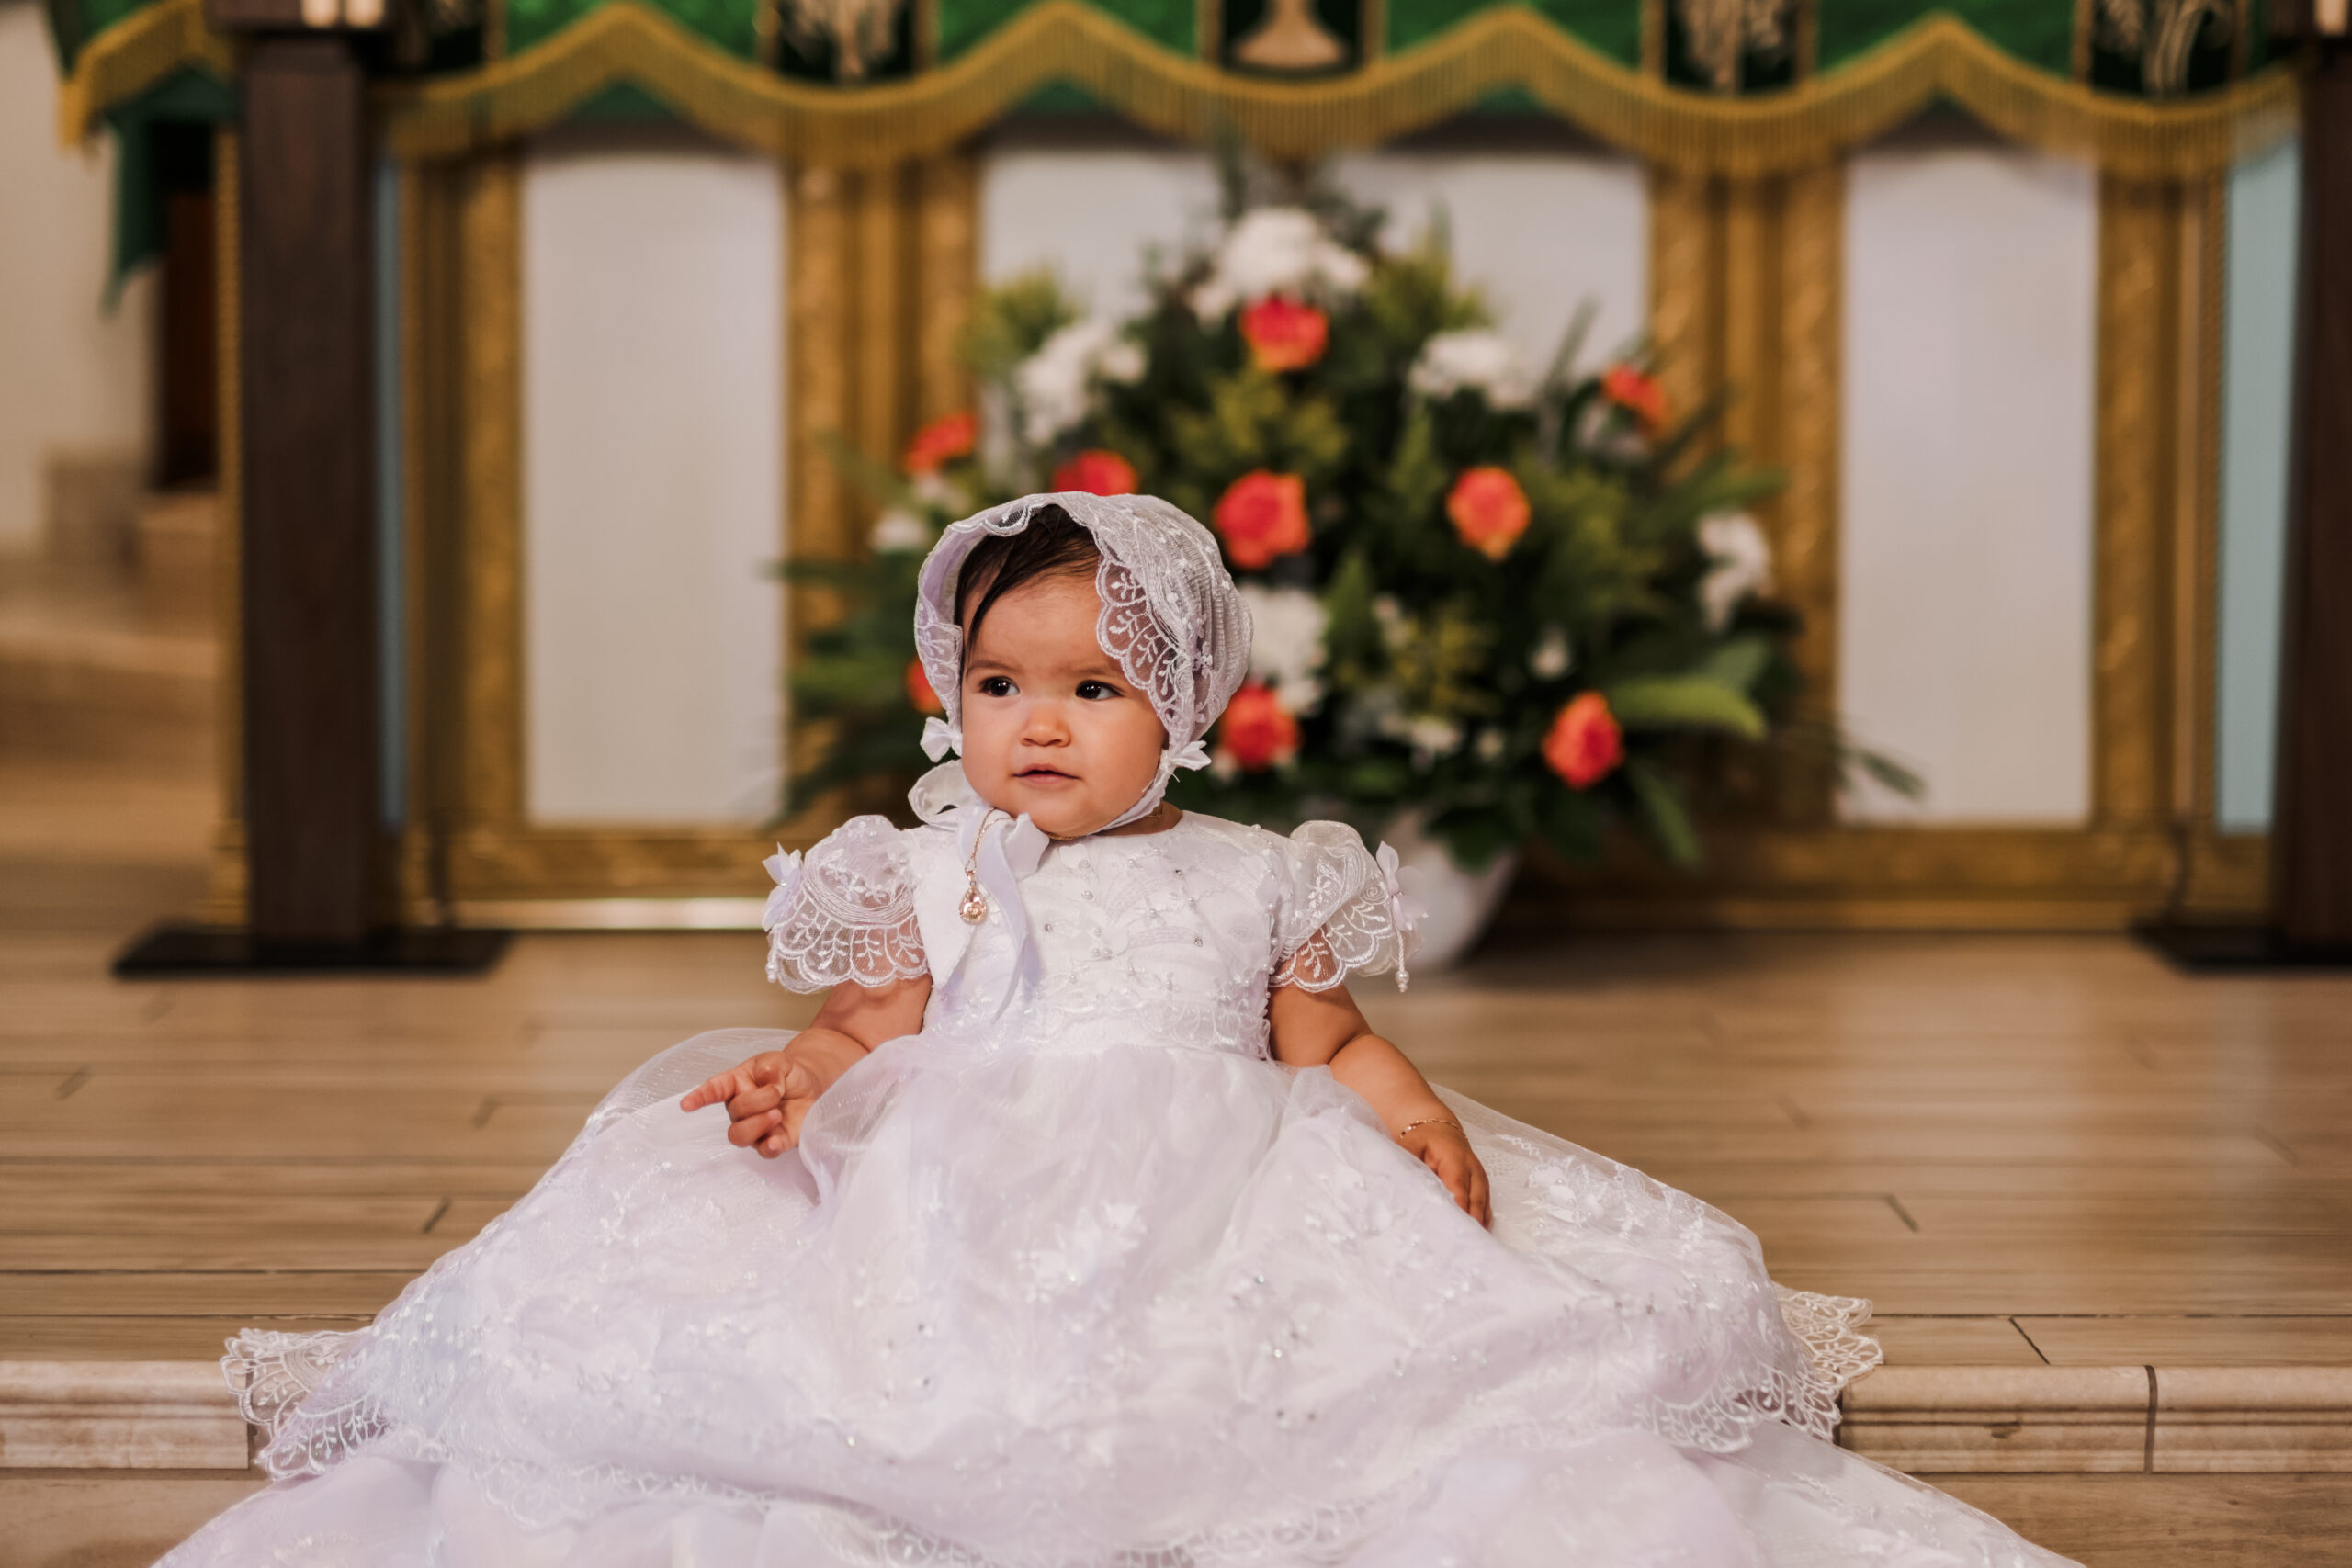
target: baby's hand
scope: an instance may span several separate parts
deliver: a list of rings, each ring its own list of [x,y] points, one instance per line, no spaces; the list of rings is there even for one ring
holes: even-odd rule
[[[803,1120],[825,1087],[812,1068],[787,1052],[763,1053],[712,1078],[684,1097],[680,1107],[689,1112],[724,1101],[729,1115],[729,1141],[738,1146],[755,1147],[763,1157],[772,1158],[797,1145]]]
[[[1437,1176],[1459,1207],[1483,1225],[1491,1225],[1488,1178],[1462,1129],[1443,1122],[1424,1122],[1400,1134],[1398,1141]]]

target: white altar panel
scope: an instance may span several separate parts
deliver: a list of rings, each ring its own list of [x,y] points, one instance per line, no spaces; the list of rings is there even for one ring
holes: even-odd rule
[[[1173,257],[1217,231],[1218,191],[1213,163],[1206,154],[1188,150],[1125,147],[1098,149],[1018,146],[992,150],[983,155],[980,194],[980,265],[983,279],[995,284],[1043,266],[1053,270],[1071,292],[1093,312],[1115,319],[1133,313],[1145,304],[1145,246],[1159,245]]]
[[[783,551],[783,211],[777,166],[759,158],[675,145],[616,150],[608,145],[542,146],[526,161],[522,233],[526,767],[528,812],[535,820],[684,825],[758,819],[775,806],[781,742],[782,591],[767,570]]]
[[[1846,241],[1841,514],[1842,558],[1838,705],[1857,737],[1909,762],[1926,776],[1929,794],[1917,805],[1866,785],[1846,803],[1849,817],[1956,822],[2080,823],[2089,809],[2098,212],[2091,169],[2022,150],[1957,143],[1891,146],[1861,153],[1850,165]]]
[[[2217,819],[2225,831],[2259,831],[2269,826],[2282,623],[2297,272],[2299,148],[2291,142],[2233,172],[2229,181],[2222,423],[2217,679]]]
[[[1589,367],[1627,347],[1647,329],[1648,204],[1642,165],[1604,152],[1367,152],[1337,159],[1332,169],[1338,184],[1358,200],[1387,210],[1384,243],[1397,249],[1412,243],[1439,214],[1446,222],[1458,279],[1479,286],[1496,313],[1499,328],[1522,345],[1536,364],[1546,367],[1577,310],[1589,299],[1598,310],[1584,344],[1580,362]]]
[[[1440,207],[1445,211],[1459,276],[1483,288],[1504,326],[1545,364],[1582,299],[1590,298],[1601,308],[1588,341],[1587,359],[1624,345],[1644,329],[1646,311],[1646,196],[1638,164],[1600,153],[1514,152],[1363,153],[1337,159],[1330,173],[1357,200],[1388,209],[1387,244],[1408,244]],[[1118,317],[1142,307],[1145,247],[1157,244],[1171,258],[1218,231],[1218,192],[1212,162],[1205,154],[1183,150],[1019,148],[995,150],[985,157],[981,203],[982,271],[997,282],[1041,265],[1051,266],[1095,311]]]

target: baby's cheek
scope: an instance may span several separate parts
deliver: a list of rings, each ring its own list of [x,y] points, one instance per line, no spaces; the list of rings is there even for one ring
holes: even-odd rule
[[[1156,773],[1166,744],[1164,728],[1146,705],[1139,703],[1118,714],[1107,739],[1115,769],[1122,777],[1132,779],[1138,793],[1150,783]]]

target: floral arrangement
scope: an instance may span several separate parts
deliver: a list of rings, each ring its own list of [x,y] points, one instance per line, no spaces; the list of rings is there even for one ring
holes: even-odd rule
[[[1027,277],[986,296],[965,342],[983,404],[918,431],[892,474],[858,470],[886,504],[867,561],[793,568],[842,592],[848,615],[818,637],[793,677],[801,713],[831,721],[831,740],[797,791],[905,778],[920,769],[915,716],[939,707],[913,659],[909,628],[915,567],[943,525],[991,502],[1036,490],[1158,492],[1212,525],[1255,617],[1251,674],[1211,738],[1213,769],[1177,781],[1178,804],[1269,825],[1334,815],[1375,830],[1409,815],[1467,870],[1538,838],[1569,859],[1591,859],[1612,819],[1631,819],[1670,863],[1700,858],[1689,805],[1735,746],[1820,742],[1902,787],[1899,768],[1846,750],[1831,726],[1794,717],[1793,615],[1773,604],[1770,546],[1744,507],[1779,480],[1695,443],[1710,411],[1679,418],[1638,355],[1582,367],[1585,314],[1546,362],[1534,361],[1453,277],[1442,232],[1396,254],[1375,243],[1381,220],[1328,194],[1296,205],[1249,205],[1234,180],[1219,241],[1155,276],[1148,310],[1118,323],[1083,315],[1048,276]]]

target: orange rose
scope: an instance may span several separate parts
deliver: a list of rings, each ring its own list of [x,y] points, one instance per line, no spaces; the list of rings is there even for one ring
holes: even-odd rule
[[[1530,502],[1515,478],[1502,468],[1487,466],[1469,468],[1462,473],[1453,486],[1446,502],[1447,513],[1463,541],[1492,560],[1500,561],[1528,527],[1531,514]]]
[[[1649,433],[1656,434],[1668,423],[1668,410],[1662,387],[1656,378],[1625,363],[1611,367],[1601,378],[1601,390],[1605,399],[1634,414]]]
[[[910,475],[935,473],[944,463],[970,455],[976,448],[978,428],[978,416],[968,410],[943,417],[921,428],[911,436],[902,456],[902,468]]]
[[[1222,750],[1244,771],[1261,771],[1290,761],[1297,752],[1300,741],[1299,727],[1267,684],[1252,681],[1244,684],[1229,703],[1220,721],[1218,734]]]
[[[1542,752],[1548,766],[1574,789],[1586,789],[1608,775],[1623,760],[1622,730],[1600,693],[1586,691],[1560,708],[1542,744]]]
[[[1133,466],[1119,454],[1106,449],[1090,449],[1080,452],[1057,468],[1051,483],[1056,491],[1081,491],[1103,496],[1133,494],[1137,489],[1138,476]]]
[[[1278,557],[1304,549],[1311,540],[1302,479],[1299,476],[1257,470],[1235,479],[1216,503],[1212,516],[1216,532],[1222,536],[1234,566],[1246,570],[1261,570]]]
[[[1272,295],[1241,311],[1238,327],[1250,349],[1254,365],[1260,369],[1277,373],[1306,368],[1319,360],[1328,346],[1329,324],[1326,315],[1317,308]]]
[[[906,694],[910,704],[920,714],[944,716],[945,708],[929,682],[921,658],[909,660],[903,677]]]

